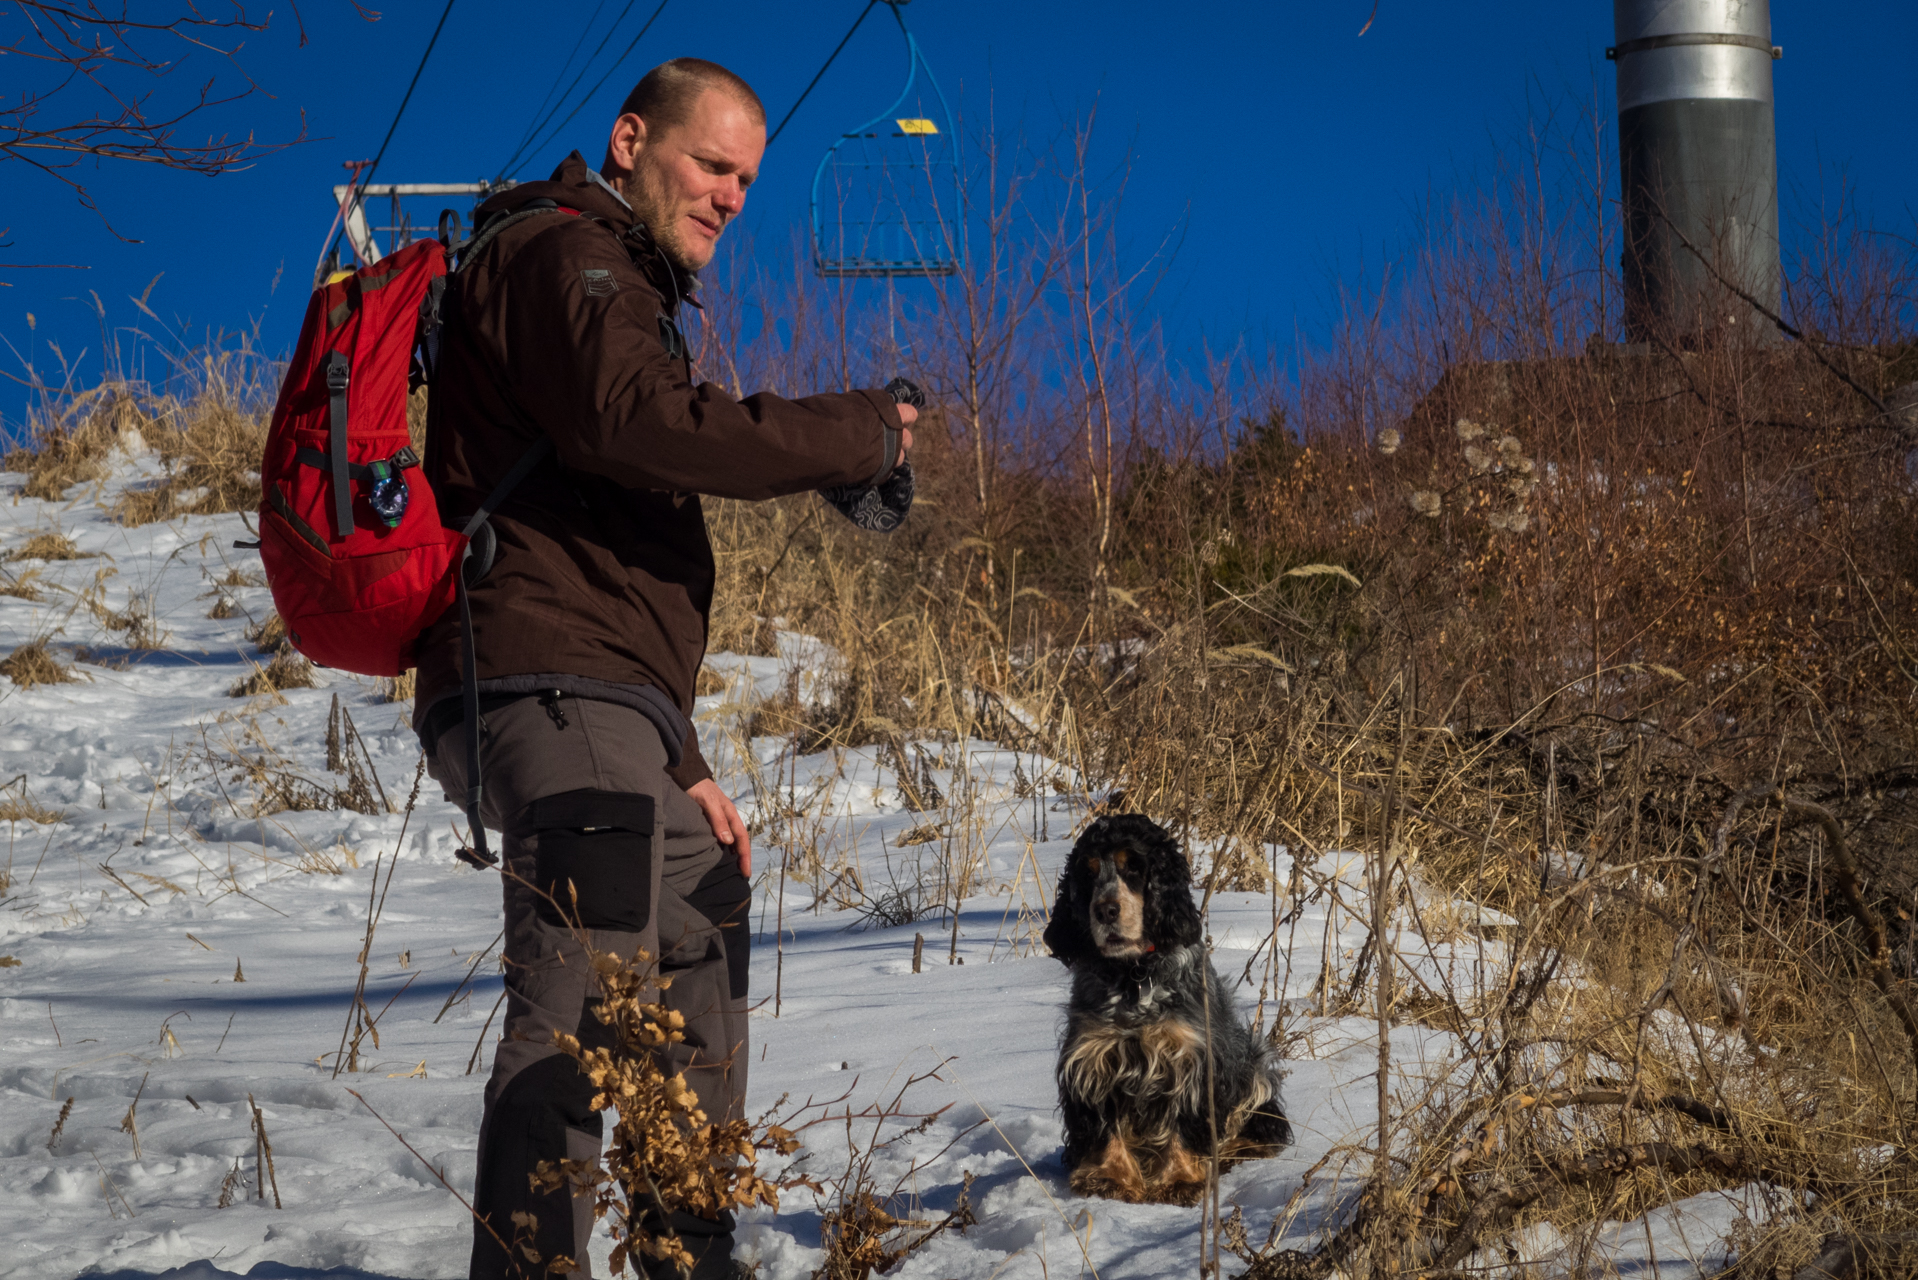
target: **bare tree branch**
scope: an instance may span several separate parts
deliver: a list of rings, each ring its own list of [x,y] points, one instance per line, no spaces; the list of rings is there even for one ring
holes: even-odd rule
[[[12,65],[40,79],[0,98],[0,161],[18,161],[62,183],[107,223],[106,216],[71,170],[87,159],[128,161],[214,176],[242,167],[254,159],[308,140],[304,116],[295,137],[263,142],[250,130],[242,136],[224,133],[189,142],[180,131],[206,113],[267,93],[238,61],[246,37],[266,31],[272,14],[253,18],[240,0],[230,0],[230,10],[217,17],[202,11],[198,0],[172,0],[171,14],[137,17],[129,0],[91,0],[64,4],[41,0],[11,0],[0,6],[13,19],[0,29],[0,55],[17,59]],[[183,94],[171,92],[173,82],[194,55],[216,57],[227,63],[226,82],[211,74]],[[349,0],[364,20],[377,20],[379,14]],[[295,18],[302,46],[308,37],[296,5]]]

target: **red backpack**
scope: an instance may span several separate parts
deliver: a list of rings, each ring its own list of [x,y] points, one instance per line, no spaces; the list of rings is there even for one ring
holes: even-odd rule
[[[461,532],[442,527],[434,494],[421,475],[419,458],[410,445],[406,409],[414,349],[444,287],[445,250],[437,240],[422,240],[315,291],[276,405],[261,465],[260,549],[273,599],[295,648],[318,664],[364,675],[396,676],[413,664],[412,651],[418,636],[454,602],[453,568],[466,540]]]
[[[441,304],[448,272],[446,244],[424,239],[315,290],[276,405],[261,463],[260,550],[272,596],[295,649],[321,665],[364,675],[397,676],[413,664],[417,638],[457,600],[461,606],[463,690],[467,722],[477,721],[475,639],[463,589],[490,569],[494,544],[487,518],[552,448],[548,437],[531,446],[460,529],[443,528],[436,499],[410,443],[406,415],[409,387],[426,383],[437,355]],[[474,238],[453,248],[468,262],[500,231],[523,218],[549,212],[578,213],[538,198],[519,209],[493,216]],[[476,734],[469,733],[469,813],[477,865],[492,862],[478,814],[481,791]]]

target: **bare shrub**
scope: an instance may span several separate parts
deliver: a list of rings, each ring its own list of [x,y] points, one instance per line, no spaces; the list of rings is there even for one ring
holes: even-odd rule
[[[555,1044],[576,1061],[596,1091],[593,1108],[614,1110],[616,1119],[606,1160],[541,1162],[534,1185],[549,1191],[567,1188],[592,1195],[595,1220],[610,1218],[612,1273],[623,1274],[632,1255],[691,1266],[693,1258],[673,1233],[651,1234],[643,1224],[648,1211],[687,1212],[712,1219],[722,1211],[764,1204],[777,1208],[780,1190],[814,1184],[801,1174],[774,1181],[762,1177],[756,1164],[761,1154],[789,1156],[799,1148],[793,1131],[774,1123],[708,1116],[681,1074],[668,1077],[660,1068],[657,1052],[684,1039],[682,1016],[657,1002],[657,992],[671,982],[642,951],[631,962],[589,947],[588,952],[602,995],[593,1012],[613,1032],[613,1047],[585,1048],[575,1036],[555,1032]],[[542,1259],[523,1241],[514,1242],[527,1261],[557,1273],[569,1269],[572,1260]]]
[[[848,1121],[845,1127],[845,1169],[814,1189],[821,1199],[821,1243],[824,1253],[823,1265],[812,1273],[815,1280],[863,1280],[875,1273],[887,1274],[904,1259],[947,1230],[962,1233],[977,1221],[971,1202],[972,1174],[965,1174],[953,1206],[942,1215],[928,1214],[916,1188],[917,1173],[944,1150],[929,1156],[914,1155],[896,1179],[883,1183],[877,1170],[880,1158],[912,1146],[945,1111],[913,1116],[903,1110],[907,1092],[928,1079],[941,1079],[936,1068],[910,1077],[886,1104],[869,1107],[859,1119],[872,1121],[861,1141]],[[983,1119],[954,1136],[947,1149],[968,1131],[989,1122]],[[887,1120],[896,1121],[888,1133]]]

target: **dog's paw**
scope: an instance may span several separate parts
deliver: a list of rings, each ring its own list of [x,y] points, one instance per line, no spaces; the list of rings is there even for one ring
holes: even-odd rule
[[[1203,1197],[1207,1184],[1206,1168],[1201,1159],[1176,1141],[1156,1166],[1146,1185],[1146,1198],[1152,1202],[1189,1206],[1197,1205]]]
[[[1141,1203],[1148,1198],[1145,1178],[1137,1162],[1122,1140],[1116,1137],[1111,1139],[1098,1162],[1086,1162],[1071,1172],[1069,1183],[1072,1190],[1079,1195],[1109,1198],[1128,1203]]]
[[[1151,1202],[1189,1207],[1196,1206],[1203,1200],[1207,1184],[1203,1177],[1193,1182],[1169,1182],[1152,1185],[1147,1188],[1147,1199]]]
[[[1129,1203],[1142,1203],[1148,1200],[1145,1185],[1141,1181],[1110,1177],[1101,1167],[1076,1170],[1070,1180],[1071,1189],[1080,1196],[1107,1198]]]

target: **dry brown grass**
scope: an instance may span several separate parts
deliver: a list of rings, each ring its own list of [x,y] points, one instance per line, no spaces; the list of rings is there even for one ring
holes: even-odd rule
[[[96,553],[80,551],[70,538],[57,531],[43,531],[32,536],[21,546],[8,554],[7,558],[13,561],[35,559],[49,561],[62,561],[93,557]]]
[[[41,575],[40,568],[34,567],[17,574],[10,574],[0,569],[0,596],[22,599],[31,602],[38,602],[43,598],[40,584],[36,581]]]
[[[1478,902],[1511,914],[1484,982],[1428,988],[1396,965],[1329,956],[1312,1013],[1422,1022],[1460,1036],[1448,1075],[1384,1063],[1385,1122],[1334,1152],[1367,1194],[1344,1205],[1314,1247],[1291,1258],[1237,1235],[1257,1276],[1507,1267],[1499,1242],[1536,1220],[1591,1248],[1598,1226],[1715,1187],[1760,1186],[1786,1207],[1740,1236],[1741,1256],[1789,1275],[1834,1233],[1878,1247],[1918,1228],[1918,1157],[1904,1120],[1918,1105],[1918,1046],[1904,1021],[1918,964],[1918,514],[1908,437],[1870,403],[1918,380],[1908,304],[1914,273],[1801,281],[1826,345],[1749,345],[1678,333],[1641,352],[1583,345],[1596,320],[1564,319],[1576,342],[1541,338],[1524,266],[1479,243],[1470,261],[1434,259],[1434,289],[1390,336],[1355,329],[1283,387],[1243,408],[1232,440],[1207,435],[1218,399],[1190,398],[1147,355],[1120,353],[1131,437],[1108,473],[1084,428],[1098,401],[1054,405],[1069,434],[1022,456],[1015,425],[929,415],[914,456],[926,505],[891,539],[858,534],[807,498],[709,507],[719,566],[713,648],[767,654],[775,625],[827,639],[842,663],[822,703],[784,696],[758,708],[753,727],[810,749],[886,742],[896,728],[1031,747],[1224,853],[1203,871],[1208,889],[1270,889],[1265,849],[1356,850],[1404,907],[1406,870],[1469,908],[1412,917],[1403,936],[1458,935]],[[794,386],[835,366],[798,348],[732,352]],[[1842,891],[1836,843],[1808,805],[1830,812],[1856,870],[1857,901]],[[1297,1002],[1273,1033],[1289,1037],[1309,1015]]]
[[[104,478],[108,461],[115,448],[138,448],[143,441],[140,431],[152,421],[142,399],[123,384],[107,382],[72,395],[64,404],[36,415],[29,424],[28,443],[9,452],[5,460],[6,469],[26,473],[23,496],[59,502],[71,486]]]
[[[0,788],[0,822],[28,821],[42,826],[67,820],[68,814],[66,810],[49,806],[37,801],[26,787],[24,777],[4,788]]]
[[[27,689],[42,685],[74,682],[76,678],[71,667],[60,662],[50,651],[48,637],[39,637],[14,649],[7,658],[0,660],[0,673],[4,673],[18,688]]]
[[[107,632],[117,635],[129,649],[139,651],[157,650],[165,647],[167,634],[156,615],[153,593],[136,591],[130,595],[124,608],[116,610],[106,607],[99,595],[83,596],[91,605],[96,622]]]
[[[337,726],[343,713],[335,699],[333,722],[329,727],[330,751],[324,766],[292,759],[270,739],[255,716],[248,716],[241,722],[222,721],[216,733],[208,732],[195,758],[235,812],[261,818],[275,813],[348,810],[369,815],[393,812],[360,742],[357,750],[343,755]],[[304,873],[339,874],[343,867],[357,865],[350,850],[333,851],[305,847],[294,865]],[[343,777],[338,782],[314,777],[323,768]],[[261,687],[260,696],[277,699],[279,690]],[[348,731],[356,741],[358,731]]]
[[[150,449],[158,453],[165,472],[159,480],[134,483],[114,497],[111,510],[120,523],[136,525],[183,515],[252,510],[259,506],[258,462],[270,416],[272,372],[243,344],[237,348],[206,348],[175,368],[175,391],[153,392],[138,384],[110,380],[64,397],[46,396],[28,422],[28,443],[7,455],[6,468],[26,473],[23,495],[60,501],[74,485],[104,479],[115,450],[131,454]]]
[[[234,683],[227,692],[230,697],[243,698],[274,695],[286,690],[315,687],[312,663],[289,648],[275,654],[264,667],[253,663],[251,672]]]
[[[261,652],[279,655],[291,652],[291,647],[284,621],[276,611],[259,622],[247,628],[245,638]]]
[[[148,429],[147,440],[159,453],[165,468],[164,478],[155,484],[123,491],[114,508],[114,518],[125,525],[137,525],[175,518],[181,515],[256,510],[260,503],[258,464],[269,422],[267,410],[247,405],[225,388],[176,403]]]

